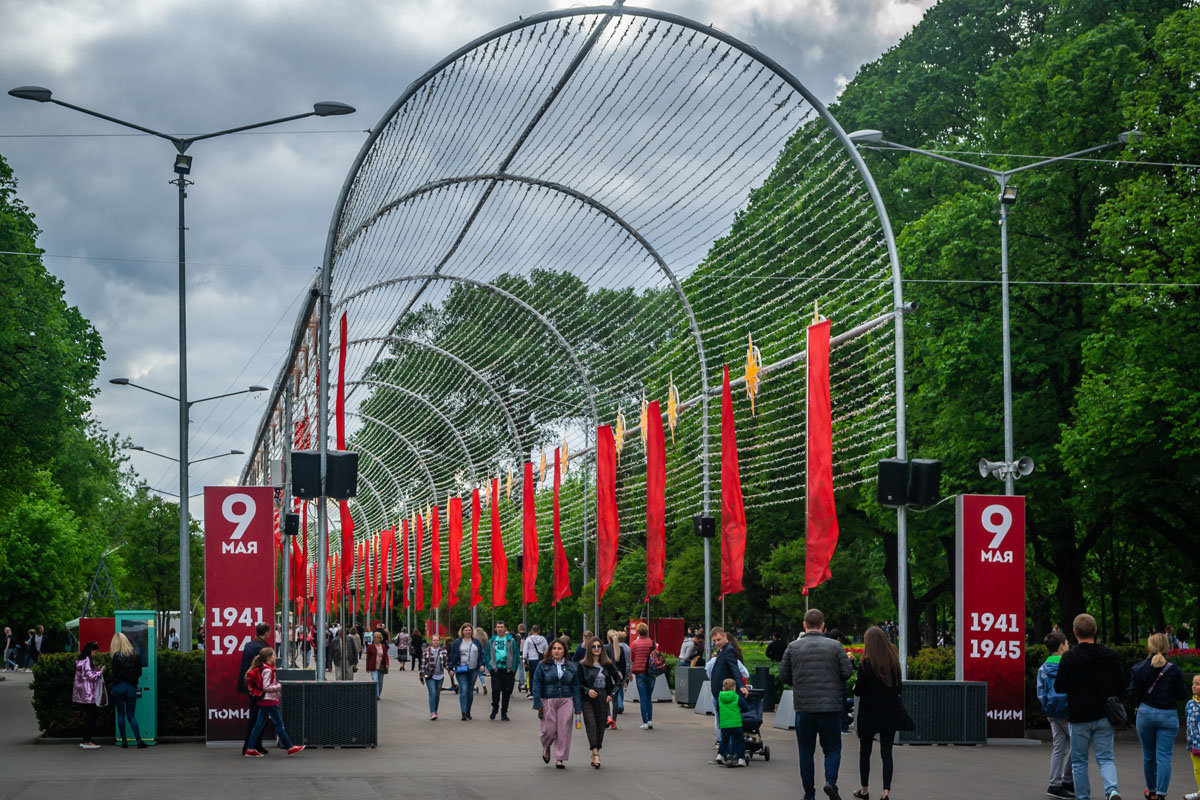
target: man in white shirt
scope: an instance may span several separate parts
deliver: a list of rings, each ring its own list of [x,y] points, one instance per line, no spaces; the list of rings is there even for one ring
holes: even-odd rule
[[[533,625],[522,647],[522,657],[526,663],[526,691],[529,691],[529,687],[538,662],[542,659],[548,648],[548,643],[545,637],[540,634],[540,629],[538,625]]]

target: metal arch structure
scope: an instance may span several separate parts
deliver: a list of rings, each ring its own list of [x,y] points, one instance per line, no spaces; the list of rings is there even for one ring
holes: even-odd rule
[[[484,386],[504,411],[506,419],[513,434],[517,452],[523,452],[523,448],[520,438],[519,431],[510,410],[502,397],[486,378],[467,362],[452,353],[427,342],[411,338],[396,336],[386,336],[382,337],[370,337],[347,341],[347,347],[359,344],[378,342],[386,343],[391,342],[404,344],[425,349],[436,354],[450,359],[463,368]]]
[[[475,172],[464,170],[457,174],[488,183],[484,196],[478,200],[465,225],[460,229],[448,251],[443,249],[441,258],[431,260],[419,277],[427,286],[435,279],[449,279],[442,271],[463,243],[466,232],[480,215],[480,211],[498,185],[521,182],[505,179],[514,157],[541,119],[545,118],[573,73],[597,41],[601,32],[615,19],[623,17],[661,22],[678,28],[694,39],[700,37],[701,45],[718,41],[732,50],[735,61],[752,61],[788,86],[812,108],[825,126],[822,130],[836,139],[842,159],[852,165],[873,209],[886,252],[886,264],[891,276],[891,309],[893,316],[895,427],[895,452],[898,457],[906,458],[904,404],[903,301],[897,252],[888,216],[870,173],[845,133],[821,102],[792,75],[773,60],[724,32],[675,15],[643,9],[626,8],[619,2],[612,6],[563,9],[529,17],[502,27],[463,46],[442,60],[410,85],[375,126],[355,160],[340,193],[330,225],[319,284],[319,362],[322,375],[328,375],[330,359],[329,324],[332,320],[333,286],[334,271],[341,268],[338,258],[349,241],[339,241],[339,234],[349,218],[348,205],[351,201],[369,203],[354,194],[357,178],[377,144],[389,134],[389,124],[402,108],[446,68],[487,44],[510,34],[516,34],[558,21],[580,18],[579,31],[583,35],[583,18],[598,17],[586,43],[576,54],[532,119],[524,118],[519,138],[499,167]],[[318,393],[318,445],[322,453],[322,472],[328,444],[329,407],[327,390]],[[899,586],[907,585],[906,517],[902,508],[897,513],[899,560]],[[643,232],[637,219],[629,219],[630,226],[658,251],[665,255],[663,263],[675,263],[661,239],[649,232]],[[907,623],[907,593],[902,591],[900,595],[901,652],[906,653]],[[318,534],[327,537],[328,521],[325,506],[321,504],[318,510]],[[712,622],[709,607],[711,596],[706,558],[705,624]],[[689,303],[686,272],[677,270],[685,282],[679,288]],[[705,479],[703,494],[707,510],[709,487]],[[702,414],[702,424],[708,428],[708,411],[706,407]],[[351,270],[363,264],[350,261],[344,265]],[[709,378],[706,367],[699,376],[706,384]],[[568,187],[571,181],[545,181]],[[410,309],[423,291],[423,287],[409,303]],[[589,398],[595,410],[595,393],[589,390]],[[546,73],[551,79],[560,72],[557,68]],[[705,335],[703,331],[697,343],[703,346]],[[702,391],[706,406],[710,391]],[[317,659],[322,663],[324,656],[322,647]],[[294,354],[284,370],[289,369],[294,362]],[[703,464],[706,474],[709,459],[705,458]],[[612,30],[623,30],[622,25],[613,25]],[[324,565],[319,563],[318,570],[323,573]],[[581,194],[592,196],[579,188]]]
[[[388,424],[368,415],[357,412],[346,412],[348,417],[352,416],[378,425],[396,437],[399,441],[412,450],[422,468],[430,487],[431,497],[437,498],[437,493],[434,481],[428,466],[417,447],[409,440]],[[402,496],[397,485],[397,492],[398,498]],[[357,452],[369,452],[364,449]],[[373,454],[367,453],[374,458]]]

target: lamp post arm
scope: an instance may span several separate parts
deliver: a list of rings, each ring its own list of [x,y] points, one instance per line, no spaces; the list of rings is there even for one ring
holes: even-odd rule
[[[49,102],[92,116],[106,120],[122,126],[137,130],[170,141],[179,148],[183,140],[155,130],[76,105],[62,101],[56,98],[50,98]]]
[[[227,452],[225,453],[221,453],[199,459],[192,460],[188,462],[189,467],[192,465],[206,461],[229,456],[234,454]]]
[[[1003,172],[1006,177],[1018,173],[1036,168],[1052,163],[1079,157],[1104,150],[1121,145],[1120,141],[1114,141],[1071,153],[1043,160],[1028,164],[1009,170]]]
[[[144,448],[129,448],[137,452],[141,452],[153,455],[178,463],[180,459]]]
[[[236,127],[178,140],[183,149],[179,150],[182,152],[193,142],[229,134],[305,118],[316,115],[315,110],[304,113]]]
[[[920,154],[937,160],[961,166],[989,174],[998,179],[1003,173],[978,164],[954,158],[930,151],[881,139],[881,143],[892,149]]]
[[[187,404],[189,407],[198,403],[234,396],[242,394],[250,393],[257,390],[246,389],[236,391],[188,401]]]
[[[161,396],[174,402],[178,402],[179,398],[157,390],[130,382],[126,385],[160,396]]]

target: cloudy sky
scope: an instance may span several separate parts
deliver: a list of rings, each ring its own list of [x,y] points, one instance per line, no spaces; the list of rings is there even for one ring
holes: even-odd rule
[[[581,5],[553,0],[241,0],[0,0],[0,71],[7,89],[21,85],[44,85],[58,99],[172,134],[193,135],[306,111],[318,100],[338,100],[357,107],[356,115],[289,122],[275,129],[196,143],[187,206],[189,396],[198,398],[274,381],[301,297],[319,264],[336,195],[366,134],[406,85],[444,55],[495,27],[548,8]],[[172,145],[51,104],[39,104],[2,95],[0,99],[0,151],[20,180],[20,195],[37,215],[47,268],[65,281],[67,296],[103,335],[106,352],[93,411],[103,426],[150,450],[176,455],[178,410],[167,400],[107,382],[120,375],[173,395],[178,391],[177,212]],[[828,103],[863,64],[876,58],[915,25],[934,0],[661,0],[647,5],[716,25],[774,57]],[[193,407],[191,458],[250,447],[266,395],[246,395]],[[130,463],[151,486],[170,493],[178,487],[174,463],[136,452]],[[244,462],[233,456],[194,466],[191,490],[236,480]]]

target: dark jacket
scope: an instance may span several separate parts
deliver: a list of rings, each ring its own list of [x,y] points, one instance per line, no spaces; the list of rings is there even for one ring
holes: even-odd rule
[[[808,632],[788,645],[781,661],[779,675],[784,687],[791,685],[795,710],[812,713],[831,712],[840,712],[844,705],[845,682],[853,672],[853,668],[841,644],[819,632]]]
[[[877,733],[891,734],[898,730],[906,730],[911,728],[911,720],[901,702],[902,686],[901,677],[897,669],[892,676],[892,685],[885,684],[868,662],[864,661],[859,669],[853,693],[860,698],[856,731],[859,738],[870,739]]]
[[[623,679],[616,667],[610,663],[602,665],[598,662],[592,666],[585,666],[582,662],[578,662],[580,672],[581,694],[585,695],[588,690],[596,688],[598,677],[603,670],[605,685],[602,691],[602,696],[610,697],[614,695]]]
[[[249,670],[253,660],[266,645],[262,640],[257,637],[253,637],[245,646],[242,653],[241,664],[237,678],[237,692],[243,694],[248,694],[245,681],[245,674]]]
[[[1158,710],[1176,709],[1178,700],[1188,698],[1191,692],[1184,686],[1183,673],[1178,666],[1168,662],[1160,669],[1153,666],[1148,658],[1132,667],[1129,691],[1136,703],[1143,703]],[[1153,692],[1149,691],[1153,684]]]
[[[366,656],[366,663],[365,667],[368,672],[388,668],[389,664],[388,648],[386,642],[381,645],[382,649],[381,656],[377,654],[374,643],[364,645]]]
[[[609,642],[604,649],[620,678],[622,683],[628,678],[630,671],[630,666],[629,661],[624,654],[624,649],[618,643],[614,652],[613,642]]]
[[[136,651],[126,656],[119,653],[112,655],[112,671],[114,684],[118,682],[123,682],[136,687],[143,670],[140,656]]]
[[[735,648],[727,642],[716,655],[716,660],[713,665],[709,679],[713,698],[717,698],[722,690],[724,680],[732,678],[739,689],[744,685]]]
[[[347,667],[356,666],[359,659],[359,655],[356,648],[353,637],[339,635],[330,641],[326,654],[328,663],[332,665],[340,665],[342,658],[342,647],[344,642],[346,650],[345,654]]]
[[[1124,688],[1117,654],[1111,649],[1095,643],[1081,643],[1062,656],[1054,685],[1055,691],[1066,694],[1068,700],[1067,717],[1070,722],[1079,723],[1091,722],[1106,718],[1106,701],[1108,697],[1121,695]]]
[[[579,677],[579,665],[567,658],[563,663],[563,674],[560,680],[555,662],[540,661],[533,675],[533,709],[540,709],[544,699],[563,698],[572,698],[575,713],[581,713],[581,691]]]
[[[766,657],[771,661],[776,662],[780,662],[787,647],[787,642],[781,639],[776,639],[767,645],[765,652]]]

